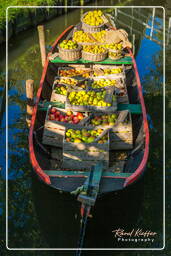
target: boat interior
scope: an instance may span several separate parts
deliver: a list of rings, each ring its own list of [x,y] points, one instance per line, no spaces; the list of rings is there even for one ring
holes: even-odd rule
[[[74,173],[85,173],[86,170],[79,169],[79,170],[70,169],[66,169],[62,167],[62,158],[63,148],[46,145],[42,141],[45,121],[47,113],[47,104],[52,103],[50,102],[52,91],[52,86],[57,75],[59,67],[63,66],[64,67],[74,66],[75,64],[70,65],[69,63],[53,63],[49,61],[46,74],[43,83],[41,94],[37,111],[36,116],[36,120],[34,126],[34,137],[33,135],[34,151],[35,155],[38,162],[43,171],[50,176],[52,184],[53,184],[63,190],[65,179],[58,180],[58,186],[56,182],[55,176],[59,178],[60,172],[67,171]],[[129,175],[136,171],[142,160],[144,153],[144,147],[145,138],[143,126],[143,118],[142,113],[137,113],[136,112],[131,112],[132,131],[132,148],[115,150],[109,150],[109,167],[104,169],[104,175],[109,172],[116,176]],[[139,97],[135,75],[135,72],[132,65],[125,65],[125,82],[127,90],[129,104],[140,104]],[[67,39],[71,37],[74,29],[70,29],[60,40]],[[71,191],[79,185],[73,185],[73,178],[71,178],[71,186],[67,189]],[[93,64],[86,63],[83,67],[89,68],[93,68]],[[54,45],[52,53],[57,51],[56,45]],[[110,186],[108,186],[107,190],[110,190]],[[80,185],[84,179],[80,181]]]

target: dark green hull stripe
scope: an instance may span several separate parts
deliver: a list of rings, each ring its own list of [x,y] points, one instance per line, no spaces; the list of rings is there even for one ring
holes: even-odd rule
[[[117,110],[120,111],[124,110],[128,110],[133,114],[141,114],[142,112],[141,105],[139,104],[118,104]],[[51,105],[55,106],[59,108],[65,108],[65,104],[58,102],[45,102],[42,107],[41,103],[39,106],[39,110],[46,111],[49,105]]]
[[[118,104],[117,110],[120,111],[124,110],[128,110],[133,114],[141,114],[142,113],[142,109],[140,104]]]

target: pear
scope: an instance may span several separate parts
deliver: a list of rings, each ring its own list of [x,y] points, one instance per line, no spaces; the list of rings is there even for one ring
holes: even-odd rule
[[[87,143],[91,143],[94,142],[95,138],[96,137],[92,136],[87,139]]]

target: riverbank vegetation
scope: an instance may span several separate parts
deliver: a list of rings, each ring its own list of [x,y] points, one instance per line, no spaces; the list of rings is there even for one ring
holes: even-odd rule
[[[46,6],[53,5],[59,3],[57,4],[64,2],[61,0],[29,0],[31,1],[23,0],[1,0],[0,3],[0,30],[4,29],[5,28],[6,16],[6,9],[10,6]],[[34,10],[35,9],[22,8],[24,9],[18,8],[10,8],[8,14],[8,20],[9,22],[13,22],[17,15],[21,13],[22,10],[22,14],[24,13],[28,13],[29,11],[33,12]]]

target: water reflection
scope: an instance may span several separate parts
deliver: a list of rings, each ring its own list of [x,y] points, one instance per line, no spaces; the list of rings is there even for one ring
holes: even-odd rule
[[[9,247],[27,248],[42,247],[75,247],[78,236],[79,222],[79,213],[78,209],[72,201],[66,202],[67,206],[63,203],[66,195],[61,195],[40,183],[33,176],[31,179],[31,167],[28,160],[28,142],[27,137],[28,131],[25,122],[25,90],[24,85],[27,78],[34,78],[37,89],[41,73],[41,69],[39,51],[37,40],[36,31],[31,31],[24,34],[29,36],[22,40],[24,44],[19,45],[23,35],[19,35],[17,40],[13,41],[11,47],[9,67],[10,86],[9,97],[9,209]],[[108,197],[105,201],[105,208],[100,200],[96,206],[99,210],[94,212],[94,218],[89,221],[89,225],[87,229],[86,242],[85,246],[90,247],[110,247],[119,246],[113,238],[111,234],[112,229],[122,226],[126,229],[139,227],[143,229],[152,230],[159,234],[153,245],[141,245],[144,247],[162,247],[162,219],[163,215],[162,206],[163,201],[162,196],[162,172],[163,168],[162,157],[163,150],[162,149],[162,100],[162,50],[160,46],[144,38],[143,30],[143,26],[132,23],[132,29],[137,28],[141,32],[136,34],[136,48],[140,50],[137,56],[138,66],[143,83],[145,95],[145,99],[148,113],[153,123],[155,130],[151,128],[150,157],[144,183],[140,186],[134,187],[127,193],[112,195],[113,205],[109,204]],[[75,9],[74,13],[67,14],[64,25],[62,16],[46,24],[47,40],[47,46],[55,39],[57,35],[56,30],[60,34],[63,30],[66,24],[73,24],[80,20],[80,11]],[[1,177],[4,178],[5,172],[4,155],[1,155]],[[3,118],[1,131],[3,132],[1,143],[5,149],[5,140],[4,136],[5,122]],[[135,244],[122,244],[121,247],[135,247]],[[68,202],[69,204],[69,213],[72,213],[72,220],[67,216]],[[121,253],[105,253],[105,255],[124,255]],[[0,210],[0,214],[4,221],[5,211]],[[166,103],[170,111],[170,103],[168,97]],[[31,42],[36,38],[36,44]],[[27,49],[23,46],[26,41]],[[167,175],[167,179],[169,179],[170,171]],[[171,161],[168,159],[168,168]],[[145,255],[154,255],[149,252]],[[15,251],[13,255],[19,255]],[[148,69],[144,68],[149,64]],[[58,28],[56,24],[61,24]],[[168,143],[168,152],[170,148]],[[132,255],[138,255],[133,252]],[[171,139],[169,134],[168,140]],[[136,247],[140,247],[139,243]]]

